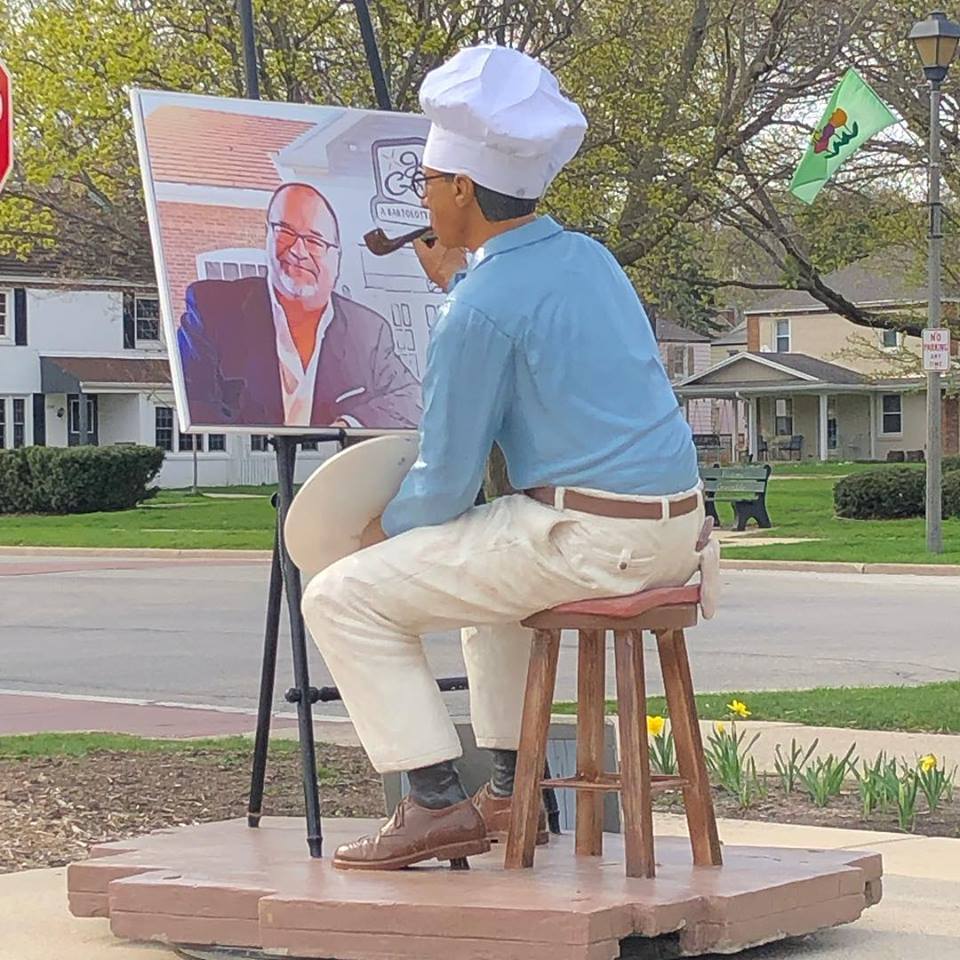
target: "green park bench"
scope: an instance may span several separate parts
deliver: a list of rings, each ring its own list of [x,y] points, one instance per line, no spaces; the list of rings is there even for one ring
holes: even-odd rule
[[[743,532],[749,519],[754,518],[761,528],[767,529],[772,526],[766,507],[765,496],[771,469],[769,463],[763,465],[702,467],[700,472],[704,488],[706,515],[713,518],[716,525],[721,526],[715,503],[722,501],[732,503],[737,530]]]

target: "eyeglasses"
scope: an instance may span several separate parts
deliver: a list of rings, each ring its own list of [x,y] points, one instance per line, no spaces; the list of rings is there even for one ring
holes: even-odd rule
[[[298,240],[302,240],[305,248],[310,256],[315,259],[323,258],[330,250],[339,249],[339,245],[313,234],[303,234],[280,222],[270,222],[270,226],[276,240],[283,250],[289,250]]]
[[[421,171],[419,171],[411,177],[410,183],[411,187],[417,196],[421,199],[425,198],[428,181],[440,179],[452,179],[455,174],[447,173],[443,173],[427,176]]]

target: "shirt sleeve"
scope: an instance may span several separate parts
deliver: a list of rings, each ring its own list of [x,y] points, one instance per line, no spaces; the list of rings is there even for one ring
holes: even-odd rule
[[[440,525],[460,515],[474,504],[483,476],[487,458],[503,419],[512,380],[513,341],[496,327],[484,313],[450,298],[442,307],[430,341],[423,385],[423,415],[420,423],[420,455],[382,516],[382,527],[389,537],[419,526]]]

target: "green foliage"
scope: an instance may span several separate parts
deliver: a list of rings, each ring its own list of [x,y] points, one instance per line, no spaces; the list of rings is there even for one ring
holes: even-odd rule
[[[736,797],[742,809],[747,809],[757,800],[766,796],[765,782],[757,773],[755,760],[748,755],[761,734],[757,733],[745,744],[746,730],[738,733],[734,723],[728,728],[724,723],[717,723],[709,736],[705,750],[705,759],[709,771],[720,787]]]
[[[903,467],[891,467],[849,476],[838,481],[833,491],[837,516],[849,519],[892,519],[922,516],[925,510],[925,477],[923,472]]]
[[[960,469],[944,474],[942,484],[943,516],[960,518]]]
[[[0,514],[29,511],[32,501],[32,483],[29,465],[24,448],[12,450],[0,450]]]
[[[0,513],[44,513],[61,514],[128,509],[154,495],[147,485],[157,476],[165,453],[156,447],[140,446],[78,447],[60,448],[37,446],[0,451]]]
[[[865,820],[875,811],[885,811],[897,801],[899,786],[898,766],[896,759],[888,759],[885,752],[880,752],[870,765],[864,760],[860,770],[852,767],[852,772],[857,782],[861,803],[862,814]]]
[[[546,197],[545,209],[608,244],[652,306],[701,328],[739,289],[728,284],[809,285],[811,269],[830,270],[893,243],[922,243],[923,214],[898,179],[920,155],[926,120],[900,65],[914,61],[901,34],[916,13],[897,0],[870,14],[845,3],[822,7],[799,0],[753,0],[717,6],[698,0],[636,4],[620,0],[544,4],[538,0],[493,4],[478,0],[379,0],[371,10],[394,107],[416,111],[418,86],[426,72],[468,44],[497,40],[543,59],[586,113],[590,125],[583,148]],[[132,86],[230,96],[244,95],[238,7],[195,0],[29,0],[0,0],[3,55],[15,78],[17,166],[0,204],[0,252],[29,256],[57,249],[106,276],[150,260],[128,98]],[[262,96],[269,100],[370,107],[375,102],[353,7],[335,0],[260,0],[254,5]],[[801,119],[813,114],[848,64],[880,72],[888,95],[914,133],[895,154],[869,143],[820,203],[804,208],[785,194],[785,185],[806,141]],[[944,152],[948,181],[954,151]]]
[[[656,773],[674,776],[677,772],[675,744],[672,731],[664,731],[654,735],[649,740],[651,765]]]
[[[843,758],[836,758],[831,752],[826,758],[818,757],[807,765],[800,773],[800,779],[815,805],[822,807],[826,806],[831,798],[839,795],[848,773],[853,771],[857,762],[853,755],[857,744],[853,744]]]
[[[788,795],[794,792],[800,781],[802,771],[820,742],[816,738],[805,752],[797,743],[794,737],[791,741],[790,753],[785,755],[779,742],[775,748],[775,769],[784,794]]]
[[[922,791],[931,813],[936,812],[943,800],[951,798],[953,787],[957,773],[956,765],[949,774],[942,768],[934,755],[928,755],[918,760],[915,772],[920,790]]]
[[[919,779],[916,771],[905,768],[898,784],[896,800],[899,827],[906,832],[912,830],[916,816],[916,809],[919,786]]]
[[[942,466],[942,471],[945,475],[949,473],[960,471],[960,456],[955,455],[943,457],[941,462]]]

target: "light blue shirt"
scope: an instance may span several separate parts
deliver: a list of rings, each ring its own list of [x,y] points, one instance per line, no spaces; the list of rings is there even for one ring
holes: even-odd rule
[[[423,387],[424,408],[420,428],[420,456],[383,515],[383,528],[390,537],[419,526],[442,524],[473,506],[494,441],[505,455],[510,483],[517,491],[540,485],[580,487],[620,494],[663,496],[690,490],[698,484],[697,460],[691,433],[668,380],[649,321],[632,284],[611,254],[600,244],[581,234],[566,231],[546,216],[494,237],[477,251],[465,276],[454,286],[440,310],[429,344]]]

